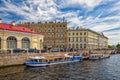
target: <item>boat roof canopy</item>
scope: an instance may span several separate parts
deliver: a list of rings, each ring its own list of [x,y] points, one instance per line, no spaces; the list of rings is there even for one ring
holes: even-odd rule
[[[36,56],[34,57],[30,57],[30,59],[47,59],[45,57],[41,56],[40,57]]]

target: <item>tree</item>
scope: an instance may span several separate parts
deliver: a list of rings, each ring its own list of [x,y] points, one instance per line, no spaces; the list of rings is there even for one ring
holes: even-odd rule
[[[117,46],[113,45],[108,45],[108,48],[115,48]]]
[[[113,46],[112,45],[108,45],[108,48],[113,48]]]
[[[115,46],[118,48],[120,48],[120,44],[119,43]]]

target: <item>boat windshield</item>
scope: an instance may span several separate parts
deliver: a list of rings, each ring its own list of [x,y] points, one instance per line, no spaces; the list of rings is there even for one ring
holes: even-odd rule
[[[30,59],[31,62],[39,62],[38,59]]]
[[[32,59],[29,61],[34,62],[49,62],[45,59]]]

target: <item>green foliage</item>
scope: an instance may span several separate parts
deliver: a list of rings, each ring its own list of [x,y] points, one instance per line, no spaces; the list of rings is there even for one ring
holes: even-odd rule
[[[108,48],[120,48],[120,44],[119,43],[116,45],[108,45]]]
[[[114,46],[112,45],[108,45],[108,48],[114,48]]]
[[[118,48],[120,48],[120,44],[119,43],[115,46]]]

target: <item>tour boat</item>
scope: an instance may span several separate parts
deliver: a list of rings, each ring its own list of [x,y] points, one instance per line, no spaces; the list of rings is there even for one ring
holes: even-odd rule
[[[47,56],[41,56],[31,57],[27,62],[26,60],[24,64],[27,66],[34,67],[40,66],[40,67],[44,66],[48,66],[58,64],[66,63],[77,62],[82,60],[82,56],[80,54],[76,54],[72,55],[64,54],[65,55],[61,55],[53,56],[55,55],[49,56],[51,55]]]
[[[90,54],[89,57],[89,59],[98,59],[109,58],[110,56],[110,54]]]
[[[90,54],[89,57],[89,59],[94,59],[92,60],[97,59],[102,59],[104,57],[103,54]]]

